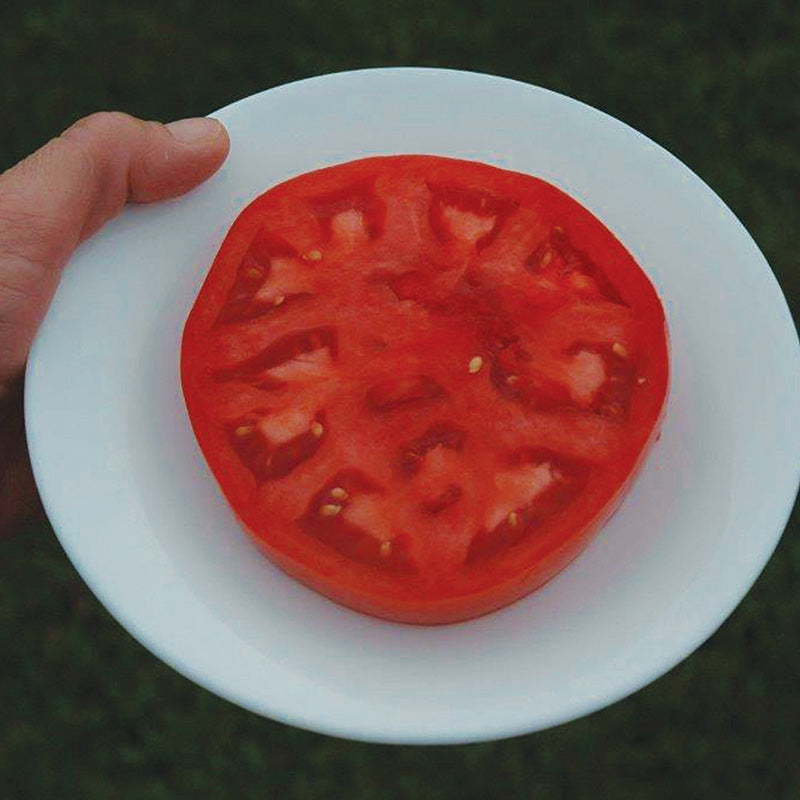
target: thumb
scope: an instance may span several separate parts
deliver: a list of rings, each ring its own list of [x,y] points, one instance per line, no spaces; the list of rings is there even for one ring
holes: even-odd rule
[[[122,113],[104,112],[84,118],[18,165],[0,175],[0,387],[21,373],[35,333],[53,296],[62,268],[77,245],[120,211],[127,201],[149,202],[183,194],[214,173],[226,157],[229,146],[228,136],[220,122],[204,118],[184,120],[167,125],[139,120]]]

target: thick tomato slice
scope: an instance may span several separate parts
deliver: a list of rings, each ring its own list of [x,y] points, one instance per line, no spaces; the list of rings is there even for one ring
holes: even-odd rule
[[[508,604],[550,579],[579,553],[617,505],[656,433],[668,389],[668,353],[664,311],[650,282],[618,240],[582,206],[545,181],[476,163],[423,155],[364,159],[303,175],[267,191],[241,214],[226,237],[188,319],[183,337],[182,378],[187,407],[200,447],[236,515],[265,553],[287,572],[341,604],[384,618],[417,624],[465,620]]]

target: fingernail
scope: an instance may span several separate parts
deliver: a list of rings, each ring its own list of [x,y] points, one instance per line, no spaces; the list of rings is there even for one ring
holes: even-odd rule
[[[220,123],[215,120],[201,117],[184,119],[169,123],[166,126],[172,135],[179,143],[187,145],[194,145],[206,140],[216,138],[219,134]]]

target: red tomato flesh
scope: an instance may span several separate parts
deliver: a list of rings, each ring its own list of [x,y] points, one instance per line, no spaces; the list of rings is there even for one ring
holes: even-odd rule
[[[235,514],[263,551],[285,571],[340,604],[390,620],[429,624],[466,620],[504,606],[546,582],[578,555],[617,506],[656,434],[668,389],[668,351],[664,312],[650,281],[616,238],[586,209],[558,189],[537,178],[471,162],[428,156],[394,156],[360,160],[302,175],[269,190],[244,209],[225,239],[185,325],[182,349],[182,380],[186,404],[200,447]]]

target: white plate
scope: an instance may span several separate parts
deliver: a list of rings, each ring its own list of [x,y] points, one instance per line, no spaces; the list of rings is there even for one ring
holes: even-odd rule
[[[454,743],[511,736],[552,726],[611,704],[665,673],[709,637],[741,600],[776,547],[797,491],[800,456],[800,366],[797,337],[786,304],[766,261],[734,215],[702,181],[666,151],[622,123],[573,99],[517,82],[478,74],[426,69],[385,69],[329,75],[279,87],[235,103],[215,114],[231,132],[232,152],[225,166],[209,183],[182,199],[153,207],[131,208],[75,254],[32,352],[27,375],[26,417],[33,465],[46,509],[69,558],[109,611],[152,652],[198,684],[257,713],[320,732],[366,740],[411,743]],[[178,375],[179,341],[184,320],[228,225],[250,200],[278,181],[318,167],[371,154],[434,153],[473,159],[544,177],[583,203],[616,233],[651,277],[665,300],[671,333],[674,378],[662,438],[618,514],[579,560],[544,588],[504,610],[465,624],[428,628],[386,623],[342,608],[289,579],[266,561],[237,526],[198,450],[184,409]]]

